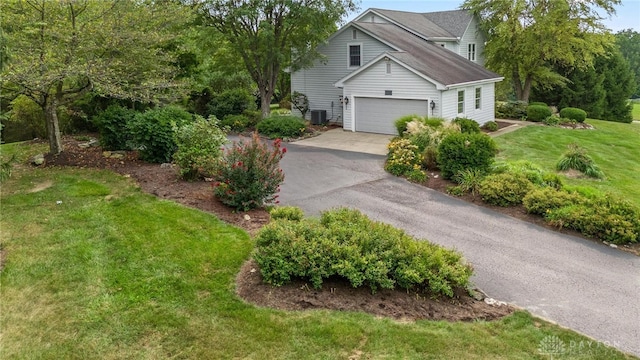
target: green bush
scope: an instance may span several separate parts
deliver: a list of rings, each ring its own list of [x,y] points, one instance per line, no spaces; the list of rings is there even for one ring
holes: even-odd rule
[[[488,176],[480,183],[479,192],[483,201],[489,204],[504,207],[513,206],[521,204],[523,199],[528,193],[534,189],[534,185],[523,175],[506,172],[507,173],[493,174]]]
[[[424,118],[422,122],[425,125],[432,128],[438,128],[442,126],[446,121],[445,119],[436,117],[433,117],[429,118]]]
[[[547,104],[543,102],[529,102],[528,105],[531,106],[543,106],[548,107],[548,104]]]
[[[561,118],[557,116],[553,116],[553,115],[544,119],[543,122],[545,125],[552,126],[556,126],[560,124],[561,120]]]
[[[304,217],[304,213],[299,207],[291,206],[284,206],[280,207],[275,207],[269,210],[269,215],[270,213],[271,220],[275,220],[282,219],[293,221],[301,221]]]
[[[254,133],[252,140],[247,142],[243,139],[238,142],[234,142],[233,146],[225,150],[224,154],[218,165],[217,170],[213,177],[214,181],[214,194],[225,204],[238,210],[244,211],[262,206],[266,203],[273,202],[278,203],[277,198],[280,184],[284,181],[284,175],[278,164],[286,152],[286,148],[282,148],[280,139],[275,140],[272,147],[261,141],[257,133]]]
[[[211,115],[208,121],[198,115],[194,122],[184,124],[175,128],[174,133],[177,150],[173,157],[175,163],[179,166],[181,176],[188,180],[195,179],[202,175],[211,175],[218,160],[222,154],[221,148],[227,141],[225,133],[219,128],[217,119]]]
[[[486,130],[490,132],[494,132],[498,130],[498,124],[494,121],[489,121],[482,125],[481,128]]]
[[[220,122],[220,126],[227,128],[232,131],[239,132],[247,130],[250,124],[250,121],[248,117],[244,115],[228,115]]]
[[[368,286],[371,290],[401,288],[418,291],[429,291],[435,295],[453,296],[454,289],[468,286],[472,268],[464,262],[460,254],[425,241],[417,241],[403,231],[386,224],[372,221],[357,210],[335,209],[323,213],[320,220],[306,219],[299,222],[276,220],[265,226],[256,237],[257,250],[254,257],[259,265],[263,278],[266,282],[276,286],[286,284],[294,278],[300,278],[310,282],[316,288],[321,288],[324,279],[335,276],[346,279],[354,287]]]
[[[545,105],[529,105],[527,108],[527,120],[534,122],[541,122],[552,115],[551,109]]]
[[[98,129],[100,134],[100,144],[104,150],[125,150],[130,149],[131,141],[131,137],[127,129],[127,125],[138,114],[133,110],[128,109],[119,105],[112,105],[92,118],[92,121]]]
[[[46,138],[47,134],[45,119],[45,115],[41,107],[30,98],[24,95],[20,95],[10,102],[10,111],[3,114],[2,125],[2,141],[8,143],[29,140],[36,138]],[[1,110],[6,112],[6,109]]]
[[[495,111],[498,118],[511,119],[521,120],[521,119],[525,118],[527,114],[526,109],[528,105],[527,102],[521,101],[509,101],[507,102],[497,102]]]
[[[246,110],[242,112],[242,115],[246,116],[248,119],[248,126],[246,126],[252,128],[254,127],[259,123],[262,118],[262,114],[260,110]]]
[[[302,119],[292,116],[278,116],[276,115],[262,120],[258,123],[256,128],[258,132],[272,139],[279,138],[292,138],[299,137],[305,130],[306,126]]]
[[[403,116],[395,121],[394,123],[399,136],[403,136],[405,132],[407,129],[407,125],[409,122],[416,121],[423,122],[424,118],[424,117],[414,114],[410,114],[412,115],[407,115]]]
[[[479,124],[474,120],[466,118],[459,118],[459,117],[452,120],[452,123],[457,124],[459,125],[462,133],[470,133],[468,134],[476,133],[480,133],[481,131]]]
[[[570,169],[574,169],[579,171],[589,177],[600,179],[604,178],[604,174],[594,162],[592,158],[585,152],[587,151],[576,144],[569,144],[568,146],[569,150],[561,157],[556,166],[557,170],[562,171],[566,171]]]
[[[468,169],[477,169],[481,171],[488,172],[497,152],[497,146],[494,140],[485,134],[480,133],[468,134],[451,134],[444,138],[438,147],[437,162],[442,174],[445,179],[450,179],[461,170]]]
[[[556,173],[549,173],[543,170],[532,162],[525,160],[502,162],[494,165],[492,171],[494,173],[503,173],[508,172],[513,174],[525,176],[529,181],[536,185],[541,187],[550,186],[556,188],[562,187],[562,180]]]
[[[384,169],[393,175],[400,176],[407,174],[412,171],[421,169],[422,157],[417,146],[411,143],[410,139],[396,138],[387,145],[388,150],[387,161],[385,162]]]
[[[526,210],[530,213],[544,216],[550,211],[571,205],[578,204],[585,199],[577,193],[570,193],[564,190],[560,190],[549,187],[544,188],[538,188],[530,192],[523,198],[522,202]]]
[[[562,228],[569,228],[580,232],[586,236],[596,238],[618,244],[635,243],[639,241],[640,233],[640,213],[639,209],[626,201],[612,198],[608,196],[604,196],[577,204],[554,209],[547,212],[545,217],[550,224]]]
[[[213,95],[208,105],[208,113],[214,115],[219,119],[223,119],[228,115],[234,115],[241,114],[246,110],[255,110],[256,108],[255,97],[246,90],[244,89],[232,89]]]
[[[428,145],[422,153],[422,159],[423,157],[422,166],[424,169],[433,170],[440,170],[437,162],[438,154],[438,147],[434,145]]]
[[[177,148],[174,135],[174,129],[192,121],[193,115],[177,107],[165,107],[156,109],[148,110],[143,113],[138,113],[127,123],[127,129],[131,136],[133,147],[139,150],[140,157],[146,161],[156,163],[170,162]]]
[[[587,116],[587,112],[583,110],[578,108],[566,107],[566,108],[561,109],[559,114],[561,118],[567,118],[573,120],[574,120],[580,123],[584,122]]]

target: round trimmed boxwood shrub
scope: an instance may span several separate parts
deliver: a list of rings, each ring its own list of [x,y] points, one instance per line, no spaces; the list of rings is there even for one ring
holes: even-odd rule
[[[402,231],[387,224],[373,221],[357,210],[343,208],[323,212],[320,220],[306,219],[299,221],[275,220],[262,228],[256,238],[256,251],[254,258],[258,264],[265,282],[278,286],[288,283],[296,277],[310,282],[315,288],[320,288],[325,278],[338,276],[348,281],[354,287],[366,286],[373,290],[399,288],[452,297],[456,288],[467,287],[473,269],[464,262],[460,254],[423,240],[419,241]]]
[[[272,139],[279,138],[292,138],[300,136],[305,130],[306,126],[302,119],[294,116],[271,116],[259,122],[256,127],[258,132]]]
[[[162,108],[148,110],[143,113],[139,113],[128,123],[127,128],[131,135],[132,143],[139,151],[140,156],[143,160],[154,163],[159,163],[170,162],[177,148],[174,135],[174,129],[182,125],[193,121],[193,115],[185,110],[175,107],[170,106]]]
[[[474,120],[466,118],[461,118],[459,117],[452,120],[452,123],[457,124],[459,125],[462,133],[480,133],[481,131],[479,124]]]
[[[92,121],[98,129],[100,134],[100,144],[104,150],[126,150],[130,148],[131,137],[127,129],[127,124],[136,116],[137,112],[119,105],[111,105],[103,111],[92,118]]]
[[[450,179],[459,172],[466,169],[477,169],[484,172],[488,172],[492,164],[497,153],[497,146],[494,140],[486,134],[480,133],[469,134],[461,133],[454,133],[444,138],[438,147],[437,158],[437,162],[444,178]]]
[[[482,125],[481,128],[491,132],[493,132],[497,131],[499,127],[497,123],[494,121],[489,121]]]
[[[561,109],[559,114],[561,118],[567,118],[573,120],[574,120],[580,123],[584,122],[587,116],[587,112],[583,110],[578,108],[566,107],[566,108]]]
[[[535,186],[523,175],[506,172],[506,173],[495,174],[487,176],[481,183],[478,191],[483,201],[489,204],[504,207],[513,206],[521,204],[523,199],[529,192],[533,190]]]
[[[280,207],[275,207],[269,210],[269,215],[270,213],[271,220],[283,219],[293,221],[301,221],[304,217],[304,212],[299,207],[291,206],[282,206]]]
[[[527,105],[531,106],[535,105],[540,106],[549,106],[546,103],[542,102],[529,102],[529,104]]]
[[[544,105],[529,105],[527,108],[527,120],[534,122],[541,122],[552,115],[552,113],[548,106]]]

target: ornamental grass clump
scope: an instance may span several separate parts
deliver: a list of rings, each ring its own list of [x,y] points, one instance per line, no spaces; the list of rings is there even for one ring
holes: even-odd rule
[[[556,165],[557,170],[561,171],[565,171],[572,169],[579,171],[589,177],[600,179],[604,178],[604,174],[589,155],[585,152],[587,151],[574,143],[568,145],[569,150],[565,153]]]
[[[245,211],[262,206],[267,203],[273,202],[277,203],[277,193],[281,184],[284,180],[284,175],[278,163],[286,152],[286,148],[282,147],[280,138],[275,140],[272,147],[262,141],[255,132],[250,142],[242,139],[238,142],[234,142],[232,146],[225,150],[214,177],[214,193],[221,202],[238,210]]]

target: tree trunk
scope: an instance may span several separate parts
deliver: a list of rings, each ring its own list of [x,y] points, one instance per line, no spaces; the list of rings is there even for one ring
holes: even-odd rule
[[[270,92],[269,90],[265,89],[260,89],[261,104],[261,108],[262,118],[267,118],[270,114],[270,106],[272,95],[272,91]]]
[[[43,109],[45,114],[45,119],[47,126],[47,132],[50,148],[50,153],[56,155],[63,151],[61,140],[61,136],[57,114],[57,103],[55,97],[49,96],[45,101],[45,108]]]
[[[532,75],[527,75],[523,84],[518,70],[517,68],[512,72],[512,76],[515,89],[516,95],[517,100],[528,102],[531,90],[532,82]]]

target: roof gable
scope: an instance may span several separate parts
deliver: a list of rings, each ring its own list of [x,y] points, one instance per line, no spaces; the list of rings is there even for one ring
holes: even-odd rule
[[[393,44],[398,51],[385,53],[407,66],[424,77],[432,80],[431,82],[448,86],[480,81],[498,81],[503,80],[501,76],[490,71],[479,65],[464,58],[453,52],[406,31],[391,23],[374,23],[358,22],[353,25],[382,42]],[[372,61],[362,67],[367,67],[375,61]],[[359,68],[356,72],[362,71]]]

